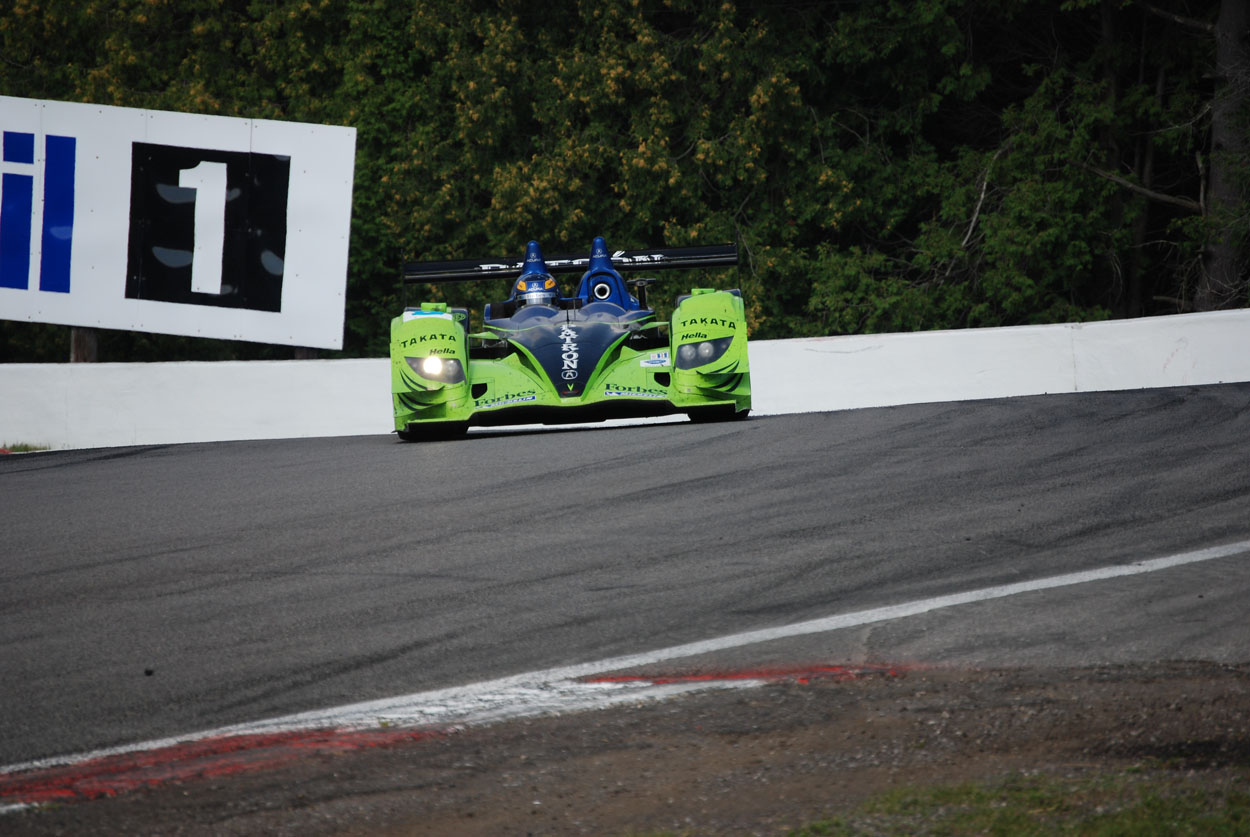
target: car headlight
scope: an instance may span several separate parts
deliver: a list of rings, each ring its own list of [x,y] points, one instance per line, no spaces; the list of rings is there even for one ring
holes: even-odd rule
[[[463,365],[458,359],[432,355],[425,357],[405,357],[406,361],[412,370],[422,377],[431,380],[452,384],[464,381],[465,377]]]
[[[733,340],[733,336],[684,344],[677,348],[677,369],[692,369],[714,361],[724,355],[729,348]]]

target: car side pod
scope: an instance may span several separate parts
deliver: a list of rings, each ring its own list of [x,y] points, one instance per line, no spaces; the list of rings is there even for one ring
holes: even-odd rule
[[[671,319],[672,402],[694,420],[715,420],[746,417],[751,407],[751,395],[746,322],[743,301],[739,291],[696,288],[689,295],[680,298]]]
[[[409,308],[391,321],[390,349],[394,426],[402,439],[455,435],[466,430],[471,408],[467,330],[468,315],[465,309],[449,309],[445,303],[425,302],[418,308]]]

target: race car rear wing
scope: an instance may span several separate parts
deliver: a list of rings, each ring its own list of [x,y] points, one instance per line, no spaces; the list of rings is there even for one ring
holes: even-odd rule
[[[698,246],[674,247],[613,252],[611,258],[613,267],[618,271],[708,268],[738,265],[739,259],[736,244]],[[403,284],[453,282],[516,277],[525,265],[523,260],[463,260],[419,262],[404,264],[402,272]],[[590,265],[590,256],[557,256],[544,259],[549,273],[553,274],[584,272]]]

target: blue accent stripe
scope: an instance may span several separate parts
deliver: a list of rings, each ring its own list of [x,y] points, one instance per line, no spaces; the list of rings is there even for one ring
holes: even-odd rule
[[[74,214],[74,193],[76,140],[72,137],[48,135],[45,141],[46,154],[44,186],[44,202],[40,275],[40,290],[69,294]]]
[[[0,181],[0,279],[0,287],[20,289],[28,289],[29,281],[33,177],[28,175],[5,173]]]

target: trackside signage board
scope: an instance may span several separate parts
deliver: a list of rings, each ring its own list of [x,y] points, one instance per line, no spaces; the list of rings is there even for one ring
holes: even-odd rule
[[[342,346],[355,142],[355,128],[162,112],[0,96],[0,319],[15,320],[337,349]]]

